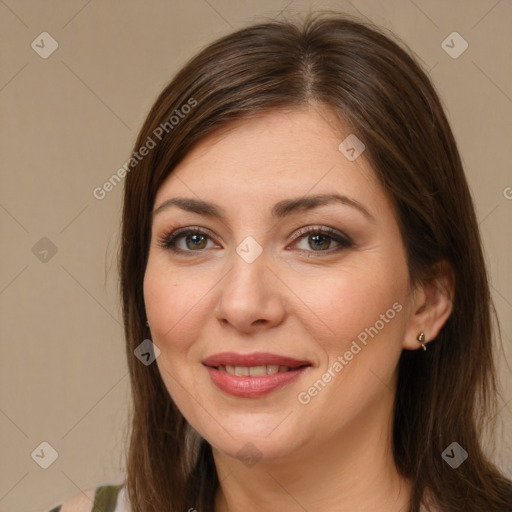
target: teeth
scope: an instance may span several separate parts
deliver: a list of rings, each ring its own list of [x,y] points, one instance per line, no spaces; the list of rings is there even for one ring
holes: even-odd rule
[[[269,375],[277,373],[279,370],[279,366],[277,365],[267,365],[266,367],[267,375]]]
[[[249,376],[249,367],[243,367],[235,366],[235,375],[238,376]]]
[[[259,366],[249,367],[249,375],[255,377],[264,376],[268,373],[266,373],[267,370],[266,365],[262,365],[264,366]]]
[[[219,371],[224,371],[231,375],[240,376],[247,376],[258,377],[267,375],[271,375],[280,372],[285,372],[289,371],[289,366],[269,365],[264,365],[249,367],[226,365],[220,365],[218,368]]]

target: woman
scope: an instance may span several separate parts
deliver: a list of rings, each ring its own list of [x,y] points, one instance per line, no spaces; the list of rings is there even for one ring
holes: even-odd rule
[[[303,24],[273,21],[244,29],[214,42],[188,63],[160,95],[143,125],[126,172],[120,266],[124,321],[133,398],[133,417],[125,486],[97,487],[96,499],[102,510],[220,512],[244,510],[273,511],[511,511],[510,483],[484,455],[482,433],[495,412],[495,372],[492,359],[491,300],[474,209],[453,136],[433,85],[411,56],[381,30],[345,16],[310,16]],[[76,510],[90,510],[92,501],[86,499]]]

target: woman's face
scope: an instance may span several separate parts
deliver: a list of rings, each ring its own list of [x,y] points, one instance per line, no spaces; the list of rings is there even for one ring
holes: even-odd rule
[[[156,361],[166,388],[189,423],[220,452],[237,457],[289,457],[327,446],[338,438],[353,441],[370,425],[387,429],[393,403],[397,361],[404,346],[411,344],[413,307],[404,247],[392,206],[363,154],[354,160],[358,149],[351,138],[338,148],[351,131],[333,130],[336,121],[324,111],[305,109],[288,112],[276,112],[238,124],[234,129],[208,139],[192,150],[161,186],[155,200],[151,245],[144,283],[144,298],[153,341],[162,352]]]

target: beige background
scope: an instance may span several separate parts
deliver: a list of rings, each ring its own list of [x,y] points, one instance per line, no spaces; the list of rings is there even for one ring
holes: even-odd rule
[[[118,186],[101,201],[93,198],[92,190],[101,185],[128,159],[138,130],[155,97],[189,56],[218,36],[264,17],[292,16],[311,7],[332,8],[367,18],[396,32],[420,58],[444,101],[468,174],[482,230],[497,309],[503,328],[503,351],[499,354],[502,389],[495,461],[512,477],[512,438],[500,434],[512,426],[512,390],[510,369],[512,328],[512,276],[510,272],[512,201],[511,145],[512,75],[510,63],[512,4],[509,0],[357,0],[336,2],[219,0],[162,1],[38,0],[0,0],[1,74],[0,78],[2,191],[1,195],[2,247],[0,298],[3,315],[2,328],[0,425],[2,433],[1,452],[0,510],[26,512],[46,510],[64,498],[90,486],[119,480],[122,476],[122,453],[129,389],[120,317],[115,260],[119,224],[122,186]],[[440,45],[451,32],[458,31],[470,46],[458,59],[451,58]],[[30,455],[45,440],[58,452],[58,457],[48,469],[42,469]],[[58,49],[45,60],[30,45],[45,30],[58,42]],[[32,249],[45,236],[58,249],[54,256],[44,241]]]

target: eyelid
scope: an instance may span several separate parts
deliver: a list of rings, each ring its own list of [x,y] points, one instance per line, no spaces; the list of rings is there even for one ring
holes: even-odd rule
[[[318,234],[326,236],[336,242],[341,247],[318,251],[307,251],[299,249],[299,251],[310,253],[318,256],[332,254],[341,250],[352,247],[355,245],[352,239],[342,231],[332,227],[324,225],[311,225],[299,229],[294,233],[295,235],[292,241],[294,245],[309,234],[313,235]]]
[[[157,244],[164,249],[172,250],[177,253],[184,253],[203,252],[201,251],[185,251],[171,246],[179,238],[185,235],[192,234],[199,234],[204,236],[215,242],[215,240],[211,233],[208,229],[197,226],[186,226],[184,227],[167,230],[157,239]]]
[[[323,254],[331,254],[340,250],[352,247],[354,243],[350,237],[337,229],[324,225],[310,225],[299,229],[294,232],[294,236],[291,242],[294,245],[309,234],[314,235],[324,235],[336,242],[341,247],[325,250],[316,251],[312,250],[297,249],[301,252],[313,253],[319,256]],[[191,255],[195,253],[202,253],[206,249],[201,249],[197,251],[189,250],[183,250],[176,247],[176,241],[182,237],[191,234],[199,234],[217,243],[210,230],[197,226],[186,226],[181,228],[171,229],[158,238],[157,242],[160,247],[170,250],[176,253]]]

